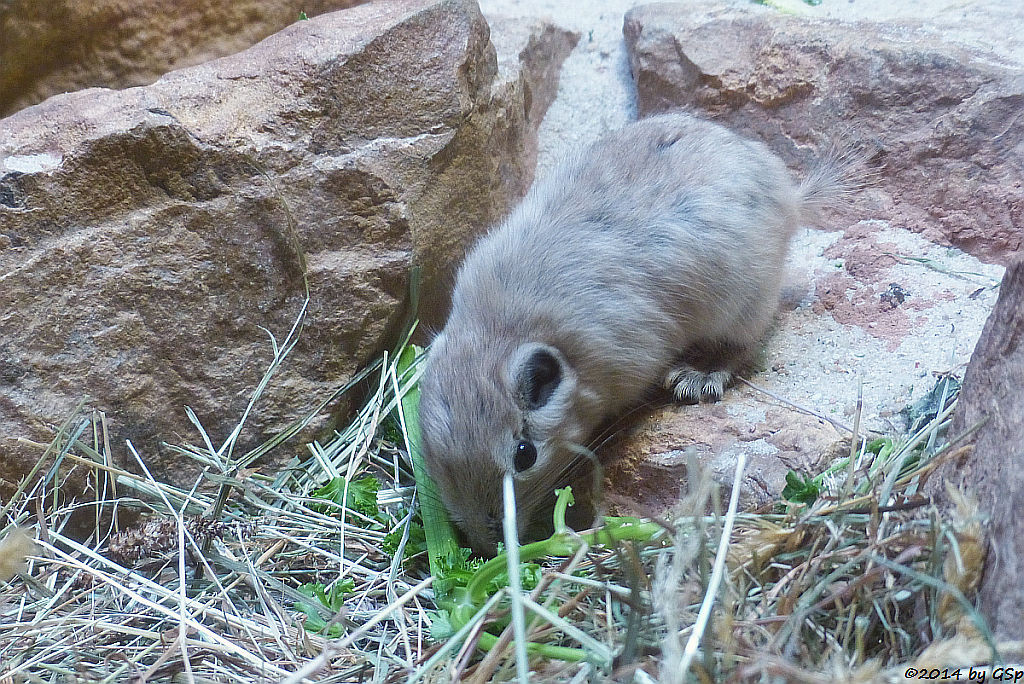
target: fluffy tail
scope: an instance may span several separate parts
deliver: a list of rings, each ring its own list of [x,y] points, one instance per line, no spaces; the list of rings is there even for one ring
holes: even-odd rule
[[[806,223],[818,221],[826,210],[838,210],[847,207],[860,191],[874,183],[877,172],[867,164],[874,152],[847,140],[832,145],[828,150],[814,165],[799,187],[802,202],[801,211],[801,220]]]

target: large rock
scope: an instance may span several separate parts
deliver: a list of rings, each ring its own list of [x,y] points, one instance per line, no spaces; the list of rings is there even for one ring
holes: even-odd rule
[[[739,501],[742,510],[751,510],[777,501],[786,483],[786,474],[791,470],[806,474],[816,474],[824,470],[843,444],[848,452],[848,440],[843,442],[844,433],[821,419],[783,407],[763,405],[760,411],[745,410],[741,418],[737,416],[738,402],[754,403],[760,398],[751,389],[740,387],[728,391],[726,399],[716,405],[668,406],[643,419],[626,439],[616,441],[598,453],[610,464],[606,472],[606,484],[615,492],[642,506],[645,511],[667,515],[677,501],[682,485],[687,481],[690,451],[719,487],[723,501],[728,501],[740,453],[746,456]]]
[[[153,0],[10,0],[0,4],[0,117],[59,93],[97,86],[120,88],[151,83],[166,71],[197,64],[239,51],[298,20],[302,11],[311,16],[359,4],[362,0],[215,0],[206,2]]]
[[[312,296],[298,345],[269,388],[242,439],[241,449],[301,415],[390,343],[403,319],[410,265],[422,263],[426,324],[440,324],[451,269],[473,237],[498,218],[531,182],[536,124],[553,93],[557,66],[577,37],[539,24],[516,35],[498,60],[485,22],[473,0],[389,0],[299,22],[242,53],[165,75],[153,85],[120,91],[92,89],[55,97],[0,121],[0,420],[0,459],[22,463],[3,467],[7,485],[39,455],[17,439],[49,440],[43,425],[62,421],[82,397],[107,412],[117,455],[129,437],[159,473],[180,466],[160,451],[160,441],[199,440],[183,409],[190,405],[219,445],[240,415],[272,356],[266,329],[282,340],[299,313],[304,295],[301,267],[306,266]]]
[[[1017,260],[1007,268],[997,303],[986,324],[966,372],[963,388],[949,433],[951,437],[962,435],[966,430],[982,424],[972,439],[975,448],[937,470],[931,481],[932,493],[944,500],[944,479],[977,497],[982,513],[989,517],[989,546],[986,566],[979,594],[981,612],[988,618],[990,627],[999,639],[1020,639],[1024,633],[1024,520],[1020,513],[1024,505],[1024,260]]]
[[[914,22],[898,24],[830,21],[789,15],[745,2],[727,6],[694,0],[636,7],[625,16],[624,33],[637,88],[639,113],[643,115],[683,106],[762,139],[790,163],[804,167],[825,138],[846,136],[864,140],[877,149],[876,162],[884,166],[875,191],[862,194],[856,207],[859,217],[884,216],[895,226],[917,231],[933,242],[955,246],[987,260],[1004,263],[1010,253],[1021,249],[1024,220],[1024,126],[1019,125],[1024,108],[1024,69],[1020,63],[945,40]]]
[[[641,117],[680,106],[765,142],[800,174],[833,139],[858,141],[875,154],[868,164],[879,171],[875,185],[853,197],[849,210],[825,218],[824,231],[797,231],[790,260],[791,300],[767,346],[761,370],[750,378],[784,401],[741,387],[730,391],[720,406],[670,407],[656,412],[621,451],[628,466],[610,469],[613,485],[653,507],[684,471],[682,453],[690,446],[720,484],[730,485],[738,452],[748,456],[742,501],[749,508],[778,497],[788,468],[815,475],[840,448],[856,413],[858,386],[862,381],[864,397],[861,430],[899,431],[899,408],[915,400],[935,382],[930,373],[968,356],[992,301],[1000,269],[930,243],[956,245],[984,259],[1003,263],[1020,246],[1024,191],[1022,183],[1024,132],[1007,124],[1024,109],[1024,70],[1013,55],[998,56],[948,41],[917,22],[840,21],[789,14],[740,0],[682,2],[639,6],[627,13],[623,29]],[[821,419],[785,408],[788,402],[813,409]]]

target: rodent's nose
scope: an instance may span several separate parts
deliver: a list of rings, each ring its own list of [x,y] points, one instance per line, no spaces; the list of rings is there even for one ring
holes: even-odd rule
[[[503,539],[502,532],[501,520],[492,514],[484,513],[474,534],[467,535],[470,545],[475,553],[486,558],[492,558],[497,554],[497,543]]]
[[[503,535],[502,532],[502,520],[493,514],[488,514],[486,517],[485,526],[489,535],[490,536],[495,539],[501,539]]]
[[[487,514],[485,522],[485,528],[488,539],[488,544],[496,550],[497,544],[504,540],[502,518],[494,514]]]

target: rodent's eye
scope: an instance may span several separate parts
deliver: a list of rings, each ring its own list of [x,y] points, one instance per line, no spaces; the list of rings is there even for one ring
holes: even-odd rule
[[[514,467],[517,472],[521,472],[530,468],[536,463],[537,455],[536,447],[531,443],[527,441],[520,441],[517,445],[514,456]]]

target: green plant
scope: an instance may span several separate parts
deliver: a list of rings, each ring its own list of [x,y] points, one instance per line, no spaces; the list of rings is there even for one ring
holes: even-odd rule
[[[321,606],[336,614],[341,611],[345,596],[354,592],[356,588],[352,579],[344,579],[336,582],[329,588],[321,583],[308,583],[300,585],[297,590],[303,594],[318,601]],[[306,630],[335,638],[343,636],[345,631],[341,624],[325,621],[317,607],[308,602],[296,601],[294,605],[295,609],[304,613],[307,617],[304,624]]]

